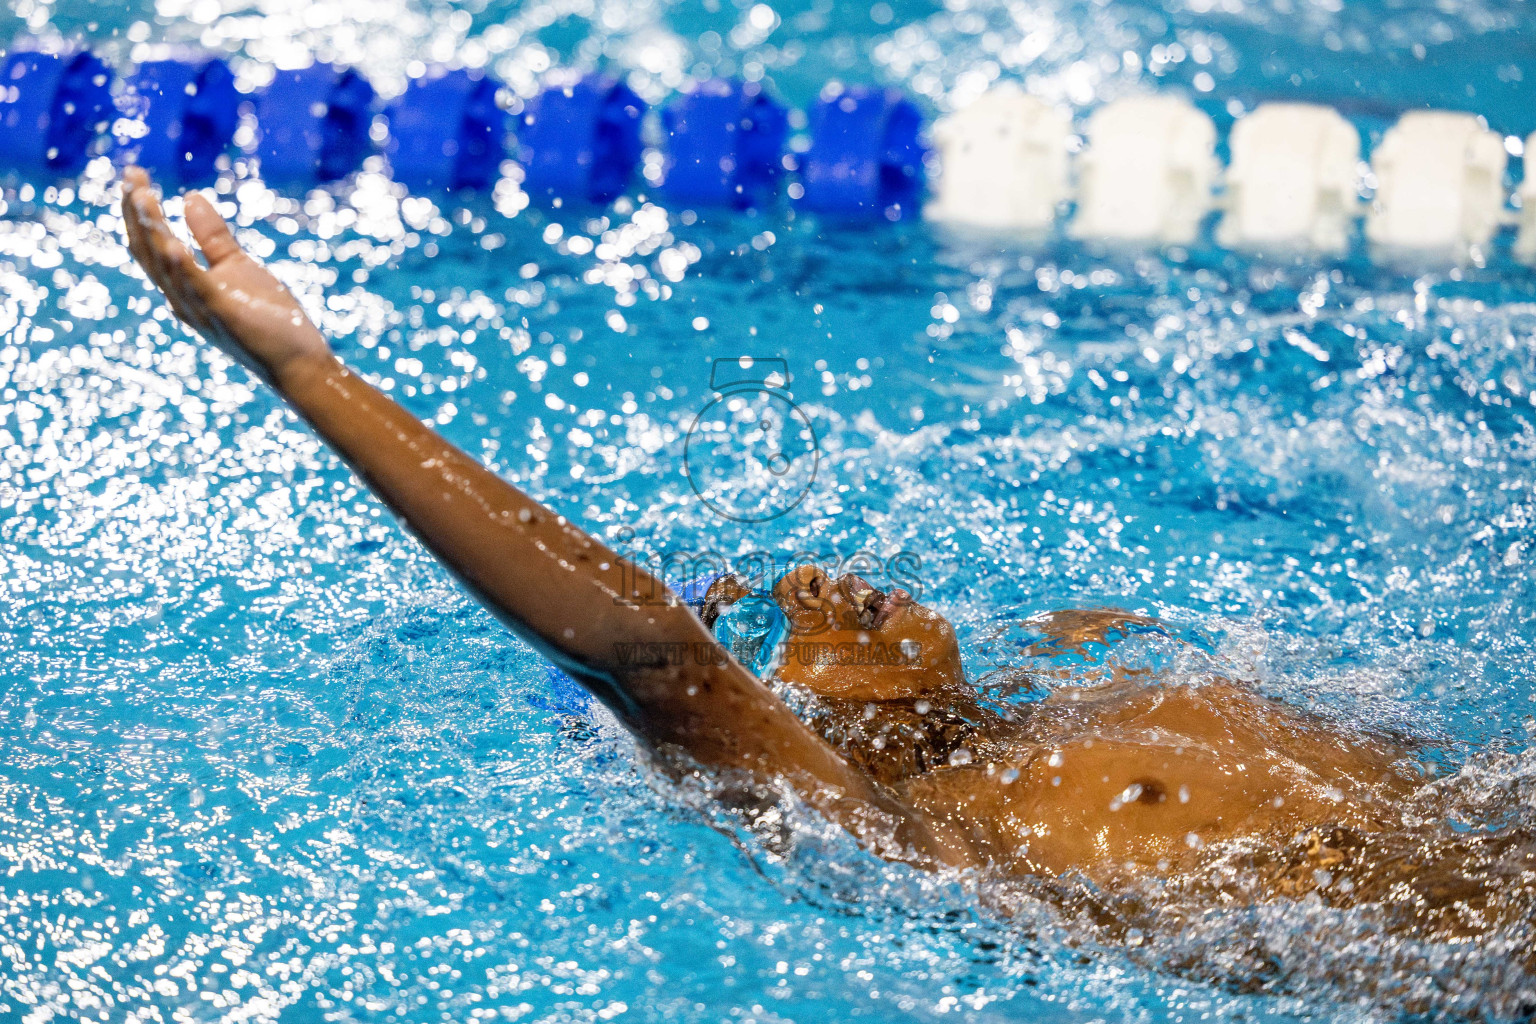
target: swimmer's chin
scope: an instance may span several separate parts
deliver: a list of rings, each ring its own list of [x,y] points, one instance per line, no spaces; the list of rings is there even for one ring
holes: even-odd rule
[[[790,639],[786,642],[778,675],[780,681],[809,690],[820,696],[848,700],[885,701],[919,697],[953,684],[964,686],[965,679],[954,629],[940,614],[916,602],[908,592],[897,587],[885,592],[855,573],[833,578],[818,566],[806,564],[792,568],[777,583],[772,592],[789,625]]]
[[[809,691],[819,697],[836,700],[878,702],[909,699],[935,693],[945,688],[952,680],[949,673],[922,666],[866,668],[841,664],[829,657],[824,661],[801,657],[801,650],[791,647],[775,675],[780,682]]]

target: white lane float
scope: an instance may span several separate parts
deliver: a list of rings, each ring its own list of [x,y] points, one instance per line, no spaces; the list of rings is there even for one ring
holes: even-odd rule
[[[1211,192],[1220,167],[1215,154],[1216,130],[1212,119],[1183,98],[1165,95],[1132,97],[1111,102],[1094,113],[1086,123],[1087,147],[1077,159],[1077,209],[1068,231],[1073,237],[1121,242],[1185,245],[1197,239],[1201,221],[1211,208]]]
[[[1516,238],[1513,249],[1515,258],[1529,264],[1536,264],[1536,174],[1527,173],[1518,192],[1521,207]],[[1523,152],[1528,166],[1536,167],[1536,133],[1534,133],[1525,140]]]
[[[994,88],[969,105],[933,126],[932,140],[940,155],[942,171],[934,185],[934,196],[925,211],[930,220],[1028,233],[1047,231],[1055,220],[1058,204],[1068,197],[1068,147],[1072,132],[1068,117],[1051,105],[1011,84]]]
[[[1226,176],[1225,210],[1216,235],[1219,245],[1243,249],[1311,249],[1327,253],[1342,252],[1348,245],[1351,224],[1359,209],[1360,139],[1356,128],[1335,110],[1326,106],[1296,103],[1263,104],[1234,124],[1229,138],[1231,157]]]
[[[1404,115],[1386,134],[1371,158],[1377,188],[1366,223],[1366,236],[1374,245],[1403,250],[1459,250],[1486,244],[1504,221],[1505,196],[1503,182],[1507,158],[1502,136],[1489,130],[1477,115],[1446,111],[1415,111]]]

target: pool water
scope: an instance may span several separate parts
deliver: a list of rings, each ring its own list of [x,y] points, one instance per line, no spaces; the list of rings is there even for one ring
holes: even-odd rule
[[[0,230],[0,1020],[677,1021],[1394,1019],[1411,989],[1421,1012],[1511,1017],[1529,984],[1497,942],[1455,947],[1371,934],[1368,914],[1303,902],[1211,909],[1181,936],[1112,943],[1028,893],[1009,919],[987,910],[965,884],[878,863],[834,829],[789,807],[785,833],[755,836],[653,770],[605,715],[550,709],[543,665],[480,610],[273,396],[176,326],[126,262],[106,167],[63,193],[8,187]],[[374,173],[298,202],[236,178],[220,186],[244,237],[309,304],[344,356],[460,445],[638,559],[678,552],[873,559],[955,620],[972,676],[1019,668],[1035,679],[1095,680],[1114,664],[1226,673],[1342,724],[1414,737],[1472,826],[1536,819],[1534,731],[1536,279],[1497,246],[1480,267],[1382,266],[1367,259],[1269,261],[1216,251],[1104,252],[1065,242],[1030,244],[917,224],[860,228],[770,213],[700,216],[631,199],[602,210],[526,210],[513,188],[464,204],[400,198]],[[122,7],[15,0],[0,35],[86,32],[114,60],[161,41],[219,46],[254,64],[312,52],[357,64],[385,92],[397,91],[413,59],[475,58],[526,93],[547,64],[624,66],[653,99],[690,74],[760,74],[802,106],[828,78],[898,82],[940,112],[1000,74],[1077,105],[1151,89],[1184,88],[1225,121],[1265,97],[1328,100],[1377,138],[1401,108],[1432,103],[1474,110],[1514,137],[1532,130],[1531,15],[1521,3],[1291,3],[773,5],[631,3],[247,5],[224,0]],[[820,450],[806,500],[765,524],[722,519],[689,486],[681,455],[719,359],[784,359]],[[1103,603],[1163,616],[1174,639],[1134,637],[1089,657],[1026,653],[1032,613]],[[1195,947],[1226,970],[1178,968]]]

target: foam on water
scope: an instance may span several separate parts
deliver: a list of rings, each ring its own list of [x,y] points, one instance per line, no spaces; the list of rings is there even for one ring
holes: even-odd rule
[[[1301,901],[1187,914],[1180,929],[1101,929],[1059,908],[1086,896],[1018,886],[1003,917],[992,882],[924,877],[871,860],[842,835],[788,804],[758,833],[712,807],[707,784],[663,778],[603,716],[575,725],[541,709],[542,666],[477,608],[272,396],[176,326],[127,265],[103,165],[68,194],[7,191],[0,236],[0,792],[0,1000],[15,1017],[242,1019],[539,1020],[1019,1019],[1390,1018],[1405,999],[1463,1012],[1513,1013],[1510,950],[1373,937],[1373,913]],[[954,235],[917,225],[862,231],[773,216],[698,218],[641,201],[581,212],[527,210],[514,187],[463,208],[404,198],[373,174],[296,202],[240,181],[224,193],[246,242],[304,297],[343,355],[465,448],[629,552],[912,553],[923,598],[955,619],[971,674],[1017,669],[991,679],[996,700],[1033,699],[1044,685],[1102,680],[1111,665],[1240,678],[1341,723],[1415,738],[1459,821],[1532,823],[1532,607],[1536,284],[1495,253],[1486,267],[1431,271],[1253,260],[1201,247],[1164,257]],[[655,93],[683,70],[768,73],[798,102],[830,75],[892,74],[943,108],[960,99],[998,46],[998,74],[1030,67],[1043,91],[1090,99],[1210,71],[1253,96],[1309,65],[1331,71],[1372,45],[1389,70],[1367,84],[1391,101],[1430,87],[1395,63],[1415,40],[1385,8],[954,6],[944,11],[776,7],[777,27],[749,7],[695,13],[634,5],[538,4],[474,14],[404,3],[273,9],[207,3],[118,15],[122,55],[159,38],[200,41],[273,60],[285,38],[359,64],[386,89],[413,60],[475,52],[523,92],[546,62],[625,61]],[[783,355],[823,453],[807,501],[767,527],[722,521],[700,502],[680,470],[685,430],[708,400],[711,359]],[[1170,635],[1134,635],[1091,657],[1027,651],[1040,610],[1109,603],[1163,616]],[[1447,48],[1522,27],[1517,6],[1415,7],[1408,21]],[[64,3],[12,7],[35,31],[73,31],[104,12]],[[1489,110],[1514,132],[1519,84]],[[1497,83],[1501,57],[1466,74]]]

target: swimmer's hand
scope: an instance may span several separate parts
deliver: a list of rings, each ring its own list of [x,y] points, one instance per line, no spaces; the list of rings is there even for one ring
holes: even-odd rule
[[[195,191],[185,197],[185,219],[207,262],[205,268],[170,229],[146,171],[133,166],[124,171],[123,217],[131,250],[138,263],[164,294],[177,318],[269,383],[277,383],[285,368],[303,357],[330,353],[326,340],[290,292],[271,273],[240,248],[223,219],[205,197]]]

